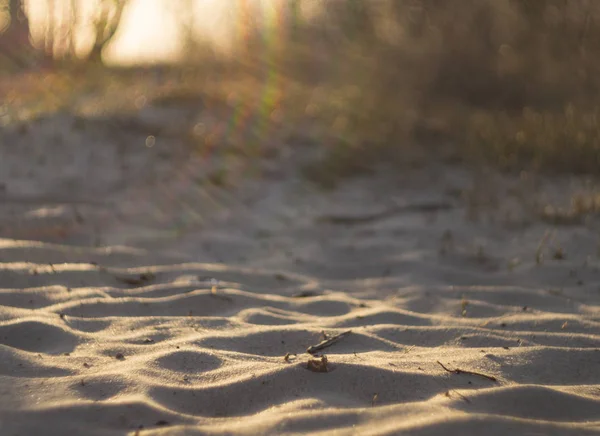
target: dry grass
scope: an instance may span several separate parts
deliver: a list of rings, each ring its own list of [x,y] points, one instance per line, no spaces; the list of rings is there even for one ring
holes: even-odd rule
[[[278,22],[279,29],[249,29],[250,38],[240,43],[229,57],[195,46],[185,65],[168,71],[159,82],[154,71],[91,71],[48,74],[43,80],[24,81],[20,91],[11,79],[9,106],[23,108],[26,114],[76,106],[108,111],[121,110],[116,106],[172,93],[200,93],[231,106],[239,114],[251,119],[254,129],[226,139],[258,147],[272,135],[299,136],[321,143],[327,152],[322,164],[307,168],[306,175],[326,186],[334,185],[335,179],[369,170],[377,161],[404,161],[415,145],[450,144],[464,160],[491,162],[504,169],[597,173],[600,168],[600,133],[596,93],[600,88],[600,3],[584,0],[424,0],[357,2],[341,0],[323,3],[323,11],[308,21]],[[272,31],[279,36],[275,39],[263,36]]]
[[[583,0],[454,0],[448,1],[417,0],[409,2],[372,2],[359,11],[343,9],[343,2],[331,2],[334,12],[311,24],[313,29],[304,33],[306,39],[319,38],[319,48],[330,50],[336,66],[315,66],[314,56],[307,62],[297,52],[287,51],[277,59],[282,71],[293,69],[289,66],[303,62],[321,71],[321,103],[317,118],[329,126],[338,139],[326,164],[340,174],[351,174],[370,164],[379,155],[389,159],[389,149],[400,155],[415,143],[420,145],[429,140],[453,144],[464,159],[492,162],[505,169],[595,173],[600,169],[600,131],[596,93],[600,87],[598,55],[600,51],[600,4]],[[293,44],[314,46],[316,42],[299,40]]]
[[[574,105],[568,105],[563,112],[544,110],[537,111],[526,107],[521,114],[511,115],[502,112],[478,110],[467,116],[465,129],[466,135],[464,143],[465,149],[474,154],[478,154],[496,162],[500,167],[508,169],[518,169],[525,164],[529,165],[532,169],[592,173],[596,172],[600,167],[600,128],[597,109],[587,111],[575,109]]]

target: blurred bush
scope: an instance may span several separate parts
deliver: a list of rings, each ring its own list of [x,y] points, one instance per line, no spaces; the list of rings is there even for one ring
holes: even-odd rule
[[[265,46],[265,26],[255,29],[255,41],[238,46],[235,57],[252,59],[250,63],[306,84],[320,83],[319,92],[303,104],[321,121],[326,121],[342,147],[376,150],[391,148],[402,156],[404,147],[430,139],[455,144],[464,159],[484,158],[508,168],[531,166],[541,169],[594,172],[600,170],[600,152],[597,98],[600,81],[600,2],[589,0],[419,0],[366,2],[355,0],[334,0],[321,3],[319,11],[303,22],[298,11],[307,3],[300,0],[292,3],[293,11],[285,15],[289,21],[276,25],[293,30],[270,46]]]
[[[493,162],[506,169],[533,168],[540,170],[594,172],[600,171],[600,152],[597,97],[600,84],[600,2],[593,0],[295,0],[263,2],[259,11],[250,0],[234,0],[221,17],[222,27],[230,28],[227,50],[220,50],[193,28],[199,25],[193,19],[198,3],[192,0],[173,0],[169,8],[179,19],[185,46],[179,67],[182,71],[166,88],[205,93],[227,102],[248,118],[259,118],[253,141],[258,143],[273,132],[272,126],[284,127],[292,135],[309,131],[330,153],[329,165],[341,174],[351,174],[383,158],[403,160],[409,151],[430,146],[452,148],[464,160]],[[97,40],[103,47],[115,33],[125,2],[117,0],[97,0],[106,4],[95,20]],[[92,56],[97,62],[102,48],[95,47]]]

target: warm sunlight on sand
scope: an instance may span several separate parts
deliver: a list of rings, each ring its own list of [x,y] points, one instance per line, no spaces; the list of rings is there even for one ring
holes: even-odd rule
[[[8,25],[0,35],[0,436],[9,435],[301,435],[542,435],[600,435],[600,36],[600,0],[0,0]]]

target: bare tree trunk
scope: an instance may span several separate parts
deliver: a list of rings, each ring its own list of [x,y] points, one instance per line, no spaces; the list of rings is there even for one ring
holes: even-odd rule
[[[102,51],[104,47],[103,45],[94,44],[91,51],[89,53],[87,58],[88,62],[94,63],[98,63],[98,64],[102,63]]]
[[[71,24],[70,45],[70,50],[74,58],[76,55],[76,33],[78,25],[79,20],[78,15],[78,6],[76,0],[71,0],[70,6],[72,22]]]
[[[102,63],[102,52],[115,35],[121,20],[123,10],[128,0],[104,0],[101,5],[101,9],[97,18],[95,21],[95,39],[88,57],[88,62]]]
[[[15,39],[15,43],[20,46],[32,47],[30,41],[30,29],[28,17],[25,13],[24,5],[22,0],[10,0],[9,4],[10,24],[7,34],[8,33]]]
[[[194,8],[195,0],[181,0],[180,5],[179,3],[178,24],[181,29],[181,35],[186,55],[192,54],[197,44],[197,39],[195,33],[195,14]]]
[[[54,54],[54,46],[56,34],[56,5],[55,0],[47,0],[47,14],[44,45],[45,51],[46,56],[52,57]]]
[[[62,58],[71,59],[76,58],[76,50],[75,43],[78,20],[77,19],[77,9],[76,0],[71,0],[67,2],[63,0],[61,4],[59,40],[58,45],[54,52],[59,51]]]
[[[22,68],[30,67],[33,63],[33,58],[36,51],[31,42],[29,21],[25,12],[24,5],[22,0],[9,0],[9,8],[8,8],[10,23],[8,27],[0,37],[0,55],[7,58],[16,66]]]

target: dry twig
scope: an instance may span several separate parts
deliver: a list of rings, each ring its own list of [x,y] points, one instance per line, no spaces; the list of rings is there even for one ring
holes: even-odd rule
[[[445,393],[445,397],[452,398],[451,395],[452,391],[453,392],[458,395],[461,399],[467,403],[471,404],[471,400],[463,395],[459,392],[455,390],[450,390]]]
[[[487,379],[491,381],[497,382],[497,379],[493,376],[477,372],[456,368],[452,370],[443,365],[440,361],[436,362],[446,371],[450,373],[472,375],[482,377]]]
[[[121,282],[133,286],[141,286],[150,281],[154,279],[155,277],[153,273],[147,272],[149,273],[143,273],[136,277],[129,277],[115,276],[116,279]]]
[[[318,344],[308,347],[307,353],[314,354],[319,351],[324,349],[332,345],[344,337],[351,333],[351,330],[339,334],[331,337],[324,340]]]

